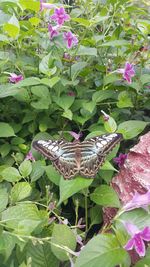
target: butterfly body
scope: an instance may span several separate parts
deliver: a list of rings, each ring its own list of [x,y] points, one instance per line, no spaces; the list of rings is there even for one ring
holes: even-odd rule
[[[94,178],[97,173],[99,168],[103,163],[107,154],[111,151],[114,146],[122,139],[122,135],[117,133],[111,133],[113,134],[108,134],[88,139],[82,142],[78,141],[72,142],[67,142],[63,140],[51,141],[53,140],[43,141],[45,140],[33,141],[33,147],[46,157],[51,160],[56,169],[63,175],[65,179],[70,179],[78,175],[89,178]]]

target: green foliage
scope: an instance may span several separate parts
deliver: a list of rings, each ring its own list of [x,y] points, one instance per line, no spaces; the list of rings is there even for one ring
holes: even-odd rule
[[[93,267],[98,266],[113,267],[117,265],[124,267],[131,266],[129,257],[123,247],[128,240],[125,230],[120,225],[120,220],[130,221],[135,224],[141,229],[150,224],[149,214],[140,209],[124,213],[116,220],[112,233],[95,235],[103,223],[103,207],[113,207],[120,208],[121,205],[114,190],[108,185],[117,170],[113,163],[113,159],[119,151],[123,153],[128,153],[130,147],[136,143],[139,135],[149,130],[150,90],[149,51],[149,4],[144,0],[140,3],[132,1],[98,0],[52,1],[58,8],[66,2],[65,10],[70,16],[70,20],[60,27],[58,36],[50,39],[48,28],[49,21],[54,27],[55,23],[50,18],[55,8],[40,10],[40,0],[0,0],[0,96],[0,201],[0,261],[2,267],[23,267],[70,266],[70,261],[74,263],[76,267],[83,266]],[[104,164],[94,179],[78,177],[72,180],[64,180],[51,164],[32,148],[32,141],[40,139],[58,139],[62,138],[72,141],[69,131],[82,132],[85,139],[107,133],[121,132],[125,140],[108,155]],[[123,74],[117,70],[123,69],[126,62],[133,63],[135,71],[135,75],[130,83],[123,79]],[[79,44],[68,49],[62,35],[65,31],[70,31],[77,36]],[[134,266],[139,267],[149,263],[149,249],[146,256]],[[12,83],[9,79],[12,73],[23,76],[23,80]],[[76,253],[82,247],[81,240],[85,246],[78,257]],[[28,152],[32,152],[32,158],[28,159]],[[105,112],[108,117],[104,116],[101,110]]]

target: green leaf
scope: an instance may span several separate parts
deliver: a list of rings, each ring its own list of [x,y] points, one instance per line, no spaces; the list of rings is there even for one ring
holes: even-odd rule
[[[19,203],[18,205],[11,207],[7,208],[6,210],[2,212],[2,220],[5,221],[6,226],[14,230],[14,232],[20,235],[28,235],[32,233],[38,226],[42,229],[42,224],[45,225],[45,223],[48,223],[48,214],[45,212],[41,215],[40,211],[37,209],[36,205],[27,203]]]
[[[120,265],[126,261],[126,267],[130,267],[130,260],[127,252],[122,248],[120,248],[120,244],[119,244],[117,239],[114,235],[110,234],[100,234],[90,240],[86,246],[82,249],[78,258],[75,264],[75,267],[87,267],[85,266],[93,267],[97,267],[95,266],[101,267],[105,267],[105,266],[109,267],[113,267],[117,265]]]
[[[26,79],[22,80],[19,82],[11,86],[12,89],[17,88],[23,87],[36,85],[41,84],[41,80],[39,78],[35,77],[31,77],[27,78],[24,78]]]
[[[0,183],[0,212],[4,210],[6,207],[8,203],[8,195],[9,197],[8,192],[7,184],[4,182],[2,183]]]
[[[83,26],[88,27],[90,26],[91,22],[89,20],[82,18],[73,18],[72,20],[78,23]]]
[[[11,192],[11,200],[12,204],[13,204],[26,198],[30,196],[32,191],[32,188],[28,182],[20,182],[16,184],[15,184],[12,189]]]
[[[89,187],[93,180],[94,179],[87,179],[80,177],[78,177],[72,180],[65,180],[62,178],[61,178],[59,186],[60,188],[60,199],[58,205],[60,205],[63,201],[67,199],[71,196],[78,192],[82,189]]]
[[[2,172],[1,174],[4,180],[11,182],[15,182],[21,179],[21,176],[17,169],[13,167],[7,167],[9,168],[5,168]]]
[[[8,233],[10,232],[3,232],[0,236],[0,254],[2,254],[5,260],[6,261],[10,256],[15,246],[15,238]]]
[[[33,243],[28,244],[27,251],[27,257],[28,259],[32,259],[32,267],[49,267],[47,266],[54,267],[59,267],[59,263],[60,263],[53,253],[52,254],[51,245],[47,242],[42,243],[44,244],[40,243],[42,244],[37,243],[33,244]]]
[[[113,82],[118,81],[118,75],[113,73],[111,73],[105,76],[104,75],[104,80],[103,81],[105,87],[107,84],[115,83]]]
[[[15,136],[14,130],[13,129],[8,123],[0,122],[0,137],[6,137]]]
[[[57,70],[57,67],[53,65],[53,59],[50,58],[52,57],[50,52],[49,54],[43,57],[41,63],[40,61],[39,67],[40,73],[41,71],[44,75],[45,74],[50,77],[51,76],[55,74]]]
[[[10,153],[11,145],[7,143],[6,143],[0,146],[0,153],[2,157],[3,158],[8,155],[9,151]]]
[[[32,165],[30,161],[28,160],[24,160],[19,167],[19,170],[22,176],[25,178],[29,176],[32,170]]]
[[[35,86],[31,88],[31,92],[36,96],[38,97],[38,101],[34,102],[31,103],[32,106],[37,109],[48,109],[50,104],[51,104],[50,92],[49,91],[47,87],[45,86]]]
[[[57,98],[55,97],[54,99],[57,105],[59,106],[66,111],[67,110],[71,107],[73,103],[75,98],[73,97],[75,96],[71,96],[63,95],[61,97]]]
[[[130,96],[127,91],[124,91],[122,92],[118,95],[118,99],[117,106],[120,108],[133,107],[133,104]]]
[[[140,80],[142,84],[143,85],[150,82],[150,75],[148,74],[144,74],[140,76]]]
[[[104,46],[108,47],[106,46],[119,47],[126,46],[130,46],[130,43],[128,41],[124,40],[115,40],[111,41],[104,43],[98,46],[101,47],[106,47]]]
[[[44,162],[39,160],[32,163],[32,172],[30,173],[31,181],[31,182],[35,182],[37,180],[44,174],[44,168],[42,168],[46,165],[43,163]]]
[[[107,207],[114,207],[118,208],[120,207],[120,203],[117,195],[115,191],[109,186],[105,185],[100,185],[102,186],[97,187],[94,191],[90,196],[90,199],[95,203],[99,205],[101,205]]]
[[[69,109],[68,109],[64,111],[62,115],[64,117],[70,119],[68,120],[72,120],[72,115],[73,117],[72,111]]]
[[[13,15],[8,22],[9,23],[5,23],[3,27],[4,29],[4,31],[6,31],[10,37],[15,38],[19,35],[20,29],[19,21],[18,20],[14,14]]]
[[[111,90],[102,90],[95,92],[92,96],[92,100],[97,103],[98,102],[103,102],[101,101],[111,98],[109,99],[114,98],[116,98],[117,93],[115,91]]]
[[[0,86],[0,98],[4,98],[9,96],[13,96],[17,94],[18,92],[19,94],[20,89],[18,88],[12,88],[9,83],[9,85],[4,85],[3,83],[3,86]]]
[[[117,127],[117,125],[115,121],[112,117],[109,117],[108,121],[105,121],[104,124],[105,129],[108,133],[112,133],[116,131]]]
[[[80,62],[73,64],[71,67],[71,77],[73,81],[74,81],[82,70],[87,66],[87,62]]]
[[[26,9],[32,10],[36,12],[39,12],[40,8],[40,3],[38,2],[36,2],[32,0],[27,0],[29,1],[23,0],[21,0],[19,1],[23,8]]]
[[[68,260],[68,253],[65,249],[65,248],[67,249],[68,248],[74,251],[76,247],[76,238],[73,232],[67,225],[59,224],[55,224],[53,229],[52,238],[52,242],[51,247],[52,251],[57,258],[62,261],[64,261]]]
[[[102,211],[100,206],[96,205],[90,209],[90,221],[91,219],[90,227],[95,224],[100,224],[103,220],[102,215]]]
[[[90,102],[84,103],[83,104],[83,108],[89,112],[92,113],[94,110],[96,106],[95,102],[91,101]]]
[[[100,169],[103,170],[108,170],[117,171],[112,165],[109,161],[106,160],[104,164],[102,165]]]
[[[119,124],[118,128],[118,132],[123,134],[124,139],[131,139],[135,137],[143,131],[145,127],[150,123],[148,122],[141,121],[135,120],[130,120]]]
[[[41,83],[42,83],[50,87],[50,88],[54,88],[53,87],[60,79],[60,77],[56,76],[50,79],[48,78],[45,78],[41,79]]]
[[[59,185],[60,179],[60,174],[55,169],[52,165],[51,165],[44,167],[44,171],[45,170],[49,180],[53,182],[54,184]]]
[[[84,46],[80,45],[79,49],[78,50],[78,55],[82,55],[83,57],[83,55],[92,56],[97,56],[97,49],[95,48]]]

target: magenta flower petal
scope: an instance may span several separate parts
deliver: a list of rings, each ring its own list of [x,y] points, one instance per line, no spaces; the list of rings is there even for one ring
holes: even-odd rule
[[[25,160],[28,160],[35,161],[35,160],[34,156],[33,156],[31,151],[29,151],[25,158]]]
[[[141,235],[136,235],[134,238],[134,244],[136,252],[138,253],[140,257],[143,257],[145,254],[145,246],[144,242],[140,236]]]
[[[72,131],[68,132],[76,139],[74,140],[79,140],[80,138],[81,136],[82,138],[82,133],[80,133],[78,134]]]
[[[44,3],[43,0],[40,0],[40,11],[43,11],[45,9],[52,9],[56,8],[56,5],[48,3]]]
[[[122,167],[124,164],[127,157],[127,154],[123,154],[121,153],[118,155],[120,156],[113,159],[116,164],[118,164],[119,167]]]
[[[141,235],[142,239],[146,241],[150,241],[150,227],[145,227],[143,231],[141,231]]]
[[[71,31],[67,32],[64,32],[63,36],[64,38],[64,40],[67,44],[68,49],[72,48],[73,45],[77,45],[78,44],[78,40],[76,36],[74,34],[73,35]]]
[[[57,26],[59,25],[53,26],[50,24],[48,24],[48,28],[49,34],[51,40],[56,36],[59,34],[59,28],[61,27]]]
[[[9,82],[16,83],[17,83],[22,80],[23,80],[23,76],[21,75],[22,74],[18,75],[14,73],[10,73]]]
[[[127,204],[123,206],[123,210],[127,211],[130,210],[137,208],[141,208],[140,207],[145,209],[145,207],[146,209],[149,204],[150,206],[150,191],[148,191],[144,194],[140,194],[137,192],[136,191],[133,197]]]
[[[59,24],[60,25],[61,25],[66,21],[70,20],[70,16],[66,13],[64,8],[62,7],[58,8],[60,9],[56,8],[54,12],[55,13],[51,16],[51,20],[53,20]]]
[[[121,73],[123,76],[124,80],[125,80],[129,83],[133,82],[132,81],[132,80],[131,78],[135,76],[135,72],[133,64],[130,64],[128,61],[127,63],[126,61],[125,66],[123,69],[119,69],[115,72]]]
[[[131,238],[124,247],[126,250],[132,250],[134,246],[134,239]]]

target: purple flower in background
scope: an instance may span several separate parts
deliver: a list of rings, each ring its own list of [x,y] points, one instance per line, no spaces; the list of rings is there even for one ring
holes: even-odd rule
[[[19,74],[21,75],[18,75],[14,73],[10,73],[9,82],[13,83],[17,83],[22,80],[23,80],[23,75]]]
[[[51,9],[56,8],[56,5],[48,3],[44,3],[43,0],[40,0],[40,11],[43,11],[45,9]]]
[[[124,205],[122,209],[125,211],[131,210],[137,208],[141,208],[139,207],[146,209],[149,204],[150,206],[150,191],[148,191],[144,194],[140,194],[137,192],[136,191],[133,197],[128,203]]]
[[[134,66],[128,62],[126,62],[125,65],[126,66],[122,69],[118,69],[117,72],[123,74],[123,76],[124,80],[125,80],[129,83],[131,83],[132,82],[131,77],[134,77],[135,75],[135,73]]]
[[[120,156],[113,159],[116,164],[118,164],[119,167],[122,167],[123,166],[125,161],[127,157],[127,154],[123,154],[121,153],[118,155]]]
[[[139,230],[137,226],[132,224],[128,222],[125,222],[124,224],[127,231],[131,236],[131,238],[124,247],[127,250],[132,250],[134,248],[140,257],[146,256],[145,255],[145,246],[144,241],[150,241],[150,227],[146,227],[141,231]]]
[[[29,151],[25,158],[25,160],[28,160],[35,161],[35,158],[33,156],[31,151]]]
[[[75,140],[79,140],[80,138],[81,136],[82,138],[82,133],[80,133],[78,134],[72,131],[68,132],[73,136]]]
[[[51,41],[53,38],[54,37],[58,35],[59,33],[58,29],[59,31],[59,25],[53,26],[50,24],[48,24],[48,29],[50,36]]]
[[[75,93],[72,91],[70,91],[66,94],[69,96],[75,96]]]
[[[108,121],[110,117],[109,115],[102,110],[101,109],[101,114],[102,112],[104,116],[103,117],[104,121]]]
[[[62,7],[58,8],[60,9],[56,8],[54,12],[55,13],[51,16],[51,20],[53,20],[59,24],[60,25],[61,25],[66,21],[70,20],[70,16],[66,13],[64,8]]]
[[[78,44],[78,40],[76,36],[70,31],[68,32],[64,32],[64,36],[63,34],[64,40],[67,44],[68,49],[72,48],[73,45],[77,45]]]

